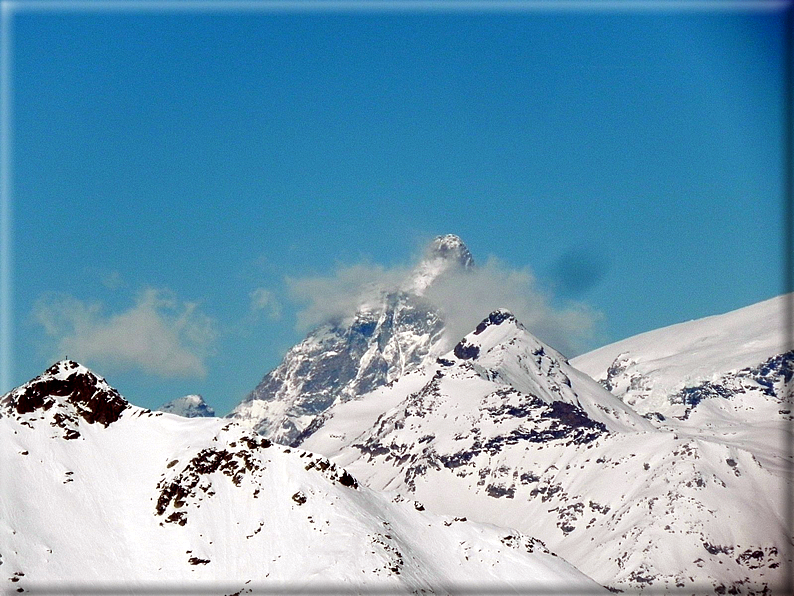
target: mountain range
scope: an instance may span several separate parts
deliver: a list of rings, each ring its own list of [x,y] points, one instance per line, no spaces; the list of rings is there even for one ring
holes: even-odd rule
[[[161,408],[181,415],[137,409],[97,375],[74,362],[64,361],[0,399],[4,468],[16,481],[2,485],[0,560],[10,586],[35,586],[35,582],[108,580],[141,587],[159,581],[220,580],[229,593],[265,585],[297,590],[345,584],[355,593],[376,587],[408,593],[547,588],[575,594],[596,591],[698,594],[791,594],[792,542],[788,501],[792,488],[790,452],[794,355],[783,334],[787,295],[728,313],[647,332],[569,360],[498,305],[464,336],[452,338],[444,311],[428,299],[435,283],[476,269],[471,253],[457,235],[436,237],[417,266],[395,286],[374,289],[356,311],[324,323],[296,345],[226,419],[191,417],[207,410],[199,396],[186,396]]]
[[[301,443],[303,448],[326,455],[369,486],[424,501],[431,510],[465,515],[472,519],[531,532],[597,582],[614,589],[692,589],[713,593],[759,594],[782,582],[790,560],[785,497],[792,488],[783,457],[788,415],[782,397],[790,381],[791,354],[779,359],[784,370],[766,367],[769,386],[746,387],[736,398],[745,408],[774,409],[777,419],[761,418],[731,432],[724,417],[703,428],[675,419],[642,416],[533,336],[510,313],[495,311],[449,352],[435,362],[359,399],[335,406],[325,413],[323,425]],[[722,395],[725,410],[737,411],[734,396]],[[705,400],[692,408],[717,407]]]
[[[373,491],[324,457],[272,443],[240,425],[218,418],[187,418],[132,406],[100,376],[72,361],[60,361],[34,379],[4,396],[0,403],[0,459],[5,480],[0,487],[0,565],[4,592],[125,593],[196,589],[218,594],[273,593],[365,593],[372,590],[389,593],[453,592],[478,586],[520,590],[523,585],[606,594],[604,589],[528,535],[449,516],[432,514],[419,503]]]

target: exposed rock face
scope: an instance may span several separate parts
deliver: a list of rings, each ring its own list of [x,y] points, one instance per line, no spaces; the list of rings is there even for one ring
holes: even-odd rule
[[[266,375],[258,387],[228,416],[277,442],[296,445],[322,423],[322,413],[335,403],[347,401],[391,382],[422,365],[442,341],[444,326],[442,316],[423,296],[424,291],[437,279],[449,272],[464,271],[473,266],[473,259],[465,244],[455,235],[438,236],[427,248],[424,258],[402,285],[396,289],[384,288],[379,303],[364,306],[349,320],[329,322],[312,331],[305,340],[291,349],[278,367]]]
[[[687,420],[695,409],[705,400],[710,400],[719,398],[732,401],[737,405],[749,395],[754,393],[779,406],[778,415],[791,415],[783,398],[789,389],[794,373],[794,350],[783,354],[777,355],[756,366],[744,368],[738,371],[723,374],[719,378],[683,388],[669,397],[670,406],[682,405],[684,409],[677,408],[675,417],[681,420]]]
[[[204,417],[212,417],[216,415],[214,409],[205,402],[201,395],[191,394],[168,402],[159,408],[158,411],[175,414],[180,416],[189,418]]]
[[[46,419],[52,427],[63,431],[62,436],[67,439],[75,439],[80,437],[78,425],[80,419],[90,424],[100,424],[106,427],[119,419],[121,415],[129,406],[128,402],[102,378],[75,362],[65,360],[56,363],[39,376],[35,378],[5,395],[0,402],[0,407],[8,414],[16,417],[24,424],[30,426],[34,420]]]

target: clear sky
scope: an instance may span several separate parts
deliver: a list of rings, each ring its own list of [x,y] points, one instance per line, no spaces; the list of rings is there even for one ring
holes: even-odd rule
[[[13,386],[22,383],[65,354],[95,369],[137,405],[152,407],[187,393],[200,393],[223,415],[242,399],[314,322],[309,313],[358,266],[385,273],[411,265],[425,243],[437,234],[458,233],[479,263],[491,262],[517,290],[542,295],[548,313],[585,312],[569,343],[581,351],[661,326],[738,308],[782,293],[782,13],[778,11],[679,12],[666,10],[358,12],[21,12],[13,15]]]

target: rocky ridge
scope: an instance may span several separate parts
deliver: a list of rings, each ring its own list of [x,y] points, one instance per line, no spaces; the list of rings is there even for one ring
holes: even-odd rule
[[[349,319],[328,322],[310,333],[301,343],[290,349],[279,366],[267,374],[247,398],[233,410],[229,417],[279,443],[296,445],[320,422],[323,412],[334,404],[352,399],[385,385],[418,368],[437,350],[443,338],[444,324],[441,315],[422,295],[432,283],[449,272],[467,270],[473,266],[474,261],[467,247],[456,235],[438,236],[428,247],[422,260],[398,288],[383,288],[378,302],[364,306]]]

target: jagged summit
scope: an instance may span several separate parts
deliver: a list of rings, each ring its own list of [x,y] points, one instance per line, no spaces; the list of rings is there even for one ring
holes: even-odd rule
[[[215,412],[213,408],[206,403],[201,395],[195,394],[191,394],[169,401],[161,406],[158,411],[169,413],[189,418],[204,417],[211,417],[215,416]]]
[[[449,261],[453,261],[463,267],[470,267],[474,265],[474,260],[469,250],[461,238],[453,234],[445,234],[447,235],[437,236],[428,246],[425,257],[427,259],[443,259]]]
[[[347,321],[330,321],[311,332],[304,341],[292,348],[278,367],[267,374],[256,388],[229,416],[277,442],[296,444],[321,421],[317,418],[333,404],[353,399],[397,379],[420,366],[433,355],[442,352],[440,345],[445,341],[443,316],[423,295],[426,289],[443,276],[467,271],[473,267],[474,261],[469,250],[458,236],[448,234],[435,238],[425,250],[424,257],[397,287],[382,288],[379,299],[359,306],[358,311]]]
[[[123,397],[100,376],[96,375],[86,367],[71,360],[62,360],[54,364],[40,375],[11,391],[0,399],[0,408],[9,414],[25,421],[28,426],[33,420],[46,419],[52,427],[63,429],[63,438],[70,439],[78,438],[80,434],[78,427],[81,419],[90,424],[99,423],[106,427],[117,420],[130,405]]]
[[[456,271],[465,271],[474,267],[474,260],[468,248],[459,237],[453,234],[438,236],[429,244],[425,250],[423,258],[414,270],[405,291],[422,294],[424,290],[443,274]]]
[[[514,322],[517,325],[523,327],[509,310],[501,308],[495,310],[486,317],[483,321],[479,323],[474,332],[475,335],[478,335],[484,331],[488,327],[492,325],[499,325],[506,321]]]

